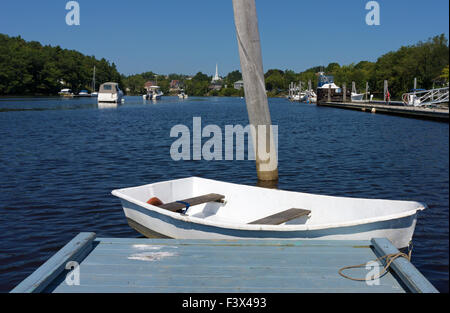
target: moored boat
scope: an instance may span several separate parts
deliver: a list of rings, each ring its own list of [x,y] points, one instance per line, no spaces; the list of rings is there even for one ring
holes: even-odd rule
[[[365,94],[360,94],[352,92],[351,95],[352,102],[353,101],[362,101]]]
[[[143,94],[143,99],[148,100],[160,100],[163,95],[163,92],[161,91],[159,86],[149,86],[147,92],[144,96]]]
[[[358,93],[356,89],[356,83],[354,82],[352,82],[352,87],[351,100],[354,101],[358,102],[359,101],[363,101],[363,99],[365,95],[365,93]]]
[[[74,94],[71,89],[62,89],[58,94],[63,97],[71,98],[74,97]]]
[[[338,93],[342,92],[341,91],[341,88],[334,83],[334,77],[331,75],[326,76],[324,72],[320,72],[318,73],[319,77],[318,89],[324,89],[326,90],[331,89]]]
[[[96,84],[95,80],[96,72],[96,67],[94,66],[93,74],[92,89],[93,90],[91,94],[91,97],[98,97],[98,92],[96,92]]]
[[[123,93],[118,84],[113,82],[109,82],[101,85],[99,91],[98,98],[98,102],[107,102],[118,103],[122,102],[123,98]]]
[[[188,95],[183,91],[185,90],[181,90],[178,95],[179,98],[182,99],[187,99],[188,97]]]
[[[78,95],[78,97],[91,97],[91,96],[87,90],[81,90]]]
[[[312,90],[308,90],[307,93],[307,97],[305,101],[309,103],[317,103],[317,94]]]
[[[387,237],[398,248],[406,247],[411,241],[415,227],[418,212],[425,209],[426,205],[418,202],[348,198],[318,195],[241,185],[194,177],[112,191],[113,195],[121,199],[124,212],[131,227],[149,237],[156,234],[160,236],[178,239],[313,239],[336,240],[367,240],[372,238]]]

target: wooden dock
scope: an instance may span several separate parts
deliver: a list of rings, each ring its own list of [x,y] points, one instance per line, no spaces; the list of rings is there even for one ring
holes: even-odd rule
[[[193,240],[152,239],[128,239],[96,238],[95,233],[81,233],[15,288],[11,293],[204,293],[321,293],[325,292],[346,293],[395,293],[416,292],[433,293],[438,292],[419,271],[405,258],[399,258],[394,261],[389,272],[382,276],[377,284],[349,280],[339,275],[338,270],[345,266],[366,263],[375,259],[379,256],[399,252],[387,239],[374,239],[370,241],[276,241],[221,240],[217,241]],[[345,274],[364,278],[370,269],[361,268],[356,270],[348,270]],[[379,262],[371,271],[382,266]],[[78,269],[72,264],[79,264]]]
[[[362,103],[358,102],[322,102],[317,105],[344,109],[356,110],[371,113],[376,113],[394,115],[412,118],[432,120],[449,123],[449,108],[438,108],[416,107],[399,105],[395,103],[388,105],[381,102]]]

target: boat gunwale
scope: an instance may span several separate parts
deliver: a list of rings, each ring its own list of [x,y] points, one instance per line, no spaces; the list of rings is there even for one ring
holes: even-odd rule
[[[328,224],[302,225],[259,225],[243,224],[212,221],[188,215],[184,215],[157,207],[133,198],[123,193],[122,190],[150,186],[156,183],[138,186],[112,190],[112,195],[154,212],[185,222],[227,229],[255,231],[275,231],[279,232],[300,231],[322,230],[355,226],[405,218],[413,215],[428,208],[426,204],[415,201],[357,198],[330,196],[328,195],[306,194],[311,196],[337,198],[342,199],[364,200],[371,201],[390,201],[415,203],[420,206],[414,209],[394,214],[356,220],[349,222],[343,222]],[[197,180],[206,180],[236,185],[240,185],[231,183],[213,180],[197,177],[189,177],[169,181],[157,182],[159,184],[190,179]],[[280,191],[298,194],[299,192],[284,190]],[[243,185],[252,188],[263,188],[261,187]]]

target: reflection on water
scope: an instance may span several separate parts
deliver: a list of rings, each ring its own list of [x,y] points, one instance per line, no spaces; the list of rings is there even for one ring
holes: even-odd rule
[[[142,97],[126,97],[126,103],[115,106],[113,110],[103,110],[95,98],[22,98],[0,98],[0,171],[0,291],[6,292],[10,290],[80,232],[96,232],[99,237],[141,237],[127,223],[119,200],[111,195],[111,190],[168,180],[196,176],[241,184],[258,185],[254,161],[173,161],[170,156],[170,148],[175,139],[170,137],[171,127],[182,124],[192,129],[193,117],[201,117],[203,125],[247,125],[248,119],[244,98],[190,98],[184,101],[176,97],[164,97],[158,101],[142,101]],[[439,290],[448,292],[449,166],[449,124],[441,123],[292,103],[284,99],[269,99],[273,124],[279,126],[279,189],[318,194],[352,197],[412,200],[426,203],[430,207],[419,214],[414,239],[413,263]]]
[[[256,184],[257,187],[259,187],[271,189],[278,189],[278,180],[274,181],[266,181],[258,180]]]
[[[101,109],[107,109],[118,108],[119,104],[118,103],[104,102],[98,102],[98,108]]]

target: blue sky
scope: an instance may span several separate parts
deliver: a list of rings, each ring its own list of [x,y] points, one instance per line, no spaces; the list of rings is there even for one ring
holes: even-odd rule
[[[0,32],[12,36],[20,35],[25,39],[75,50],[114,62],[122,74],[131,74],[152,71],[162,74],[177,73],[194,74],[200,71],[213,76],[217,62],[221,76],[240,68],[239,58],[235,34],[232,0],[131,0],[127,1],[111,0],[79,0],[81,11],[81,26],[66,26],[66,0],[2,0],[0,7]],[[363,60],[375,61],[378,57],[403,45],[410,45],[442,33],[448,37],[449,19],[449,0],[380,0],[381,26],[367,26],[365,22],[367,0],[347,0],[343,1],[329,0],[314,1],[294,0],[256,0],[263,53],[264,69],[291,69],[298,72],[317,65],[326,65],[331,62],[346,64]]]

